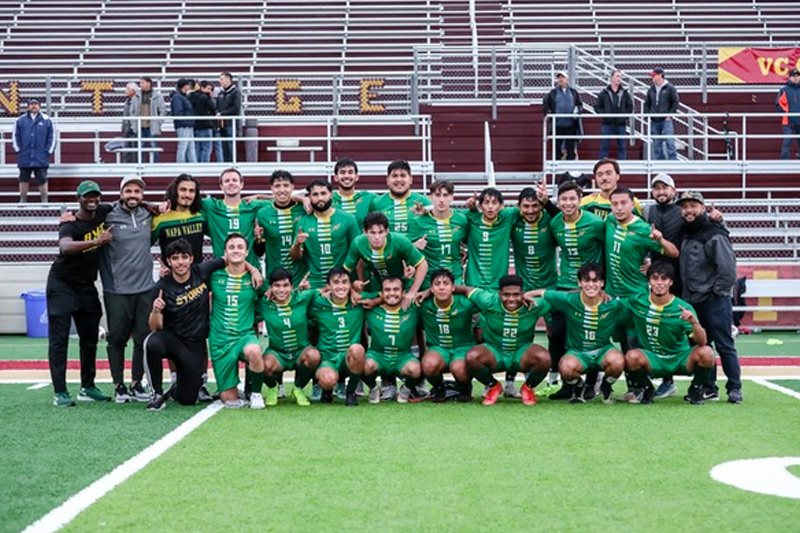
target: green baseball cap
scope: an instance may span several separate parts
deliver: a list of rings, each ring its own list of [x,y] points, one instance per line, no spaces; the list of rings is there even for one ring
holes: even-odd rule
[[[80,197],[84,196],[89,193],[94,192],[101,194],[100,186],[95,182],[90,180],[85,180],[78,185],[77,192],[77,196]]]
[[[698,191],[684,191],[679,197],[676,203],[679,204],[685,201],[694,201],[698,202],[703,205],[705,205],[704,196]]]

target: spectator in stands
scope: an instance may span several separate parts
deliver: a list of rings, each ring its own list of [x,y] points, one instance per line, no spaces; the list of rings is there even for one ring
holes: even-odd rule
[[[789,73],[789,78],[784,86],[780,89],[776,98],[775,106],[780,111],[787,113],[800,113],[800,70],[793,68]],[[782,141],[781,152],[781,159],[790,159],[790,151],[792,139],[796,140],[800,158],[800,115],[796,116],[784,116],[782,120],[783,132],[784,137]]]
[[[622,84],[622,78],[620,70],[613,70],[609,85],[598,94],[594,110],[599,114],[616,114],[620,117],[603,117],[601,131],[601,135],[625,136],[628,116],[633,112],[633,100],[627,89]],[[616,138],[617,150],[617,160],[626,160],[626,138]],[[608,158],[611,139],[605,136],[602,140],[599,156],[600,159]]]
[[[139,126],[137,121],[133,121],[129,117],[134,116],[133,111],[134,99],[137,95],[138,91],[138,85],[134,82],[130,82],[126,84],[125,93],[125,99],[123,107],[122,135],[126,138],[136,138]],[[136,157],[135,153],[126,152],[122,154],[122,161],[125,163],[132,163],[136,162]],[[125,148],[135,148],[137,143],[135,142],[125,142]]]
[[[672,116],[676,114],[679,103],[679,96],[676,88],[664,78],[665,73],[663,68],[657,67],[651,73],[653,83],[647,92],[645,104],[645,113],[651,114],[650,135],[669,136],[652,140],[653,151],[652,155],[655,160],[677,160],[677,155],[674,136],[674,126]],[[666,145],[666,155],[664,151],[664,145]]]
[[[733,317],[731,296],[736,280],[736,260],[728,232],[724,227],[709,220],[703,196],[697,191],[685,191],[677,200],[684,222],[684,233],[680,251],[680,273],[683,286],[683,298],[695,308],[700,323],[707,332],[709,344],[713,344],[721,359],[727,382],[728,402],[737,404],[743,401],[741,389],[741,372],[738,356],[732,335]],[[719,398],[716,382],[716,364],[704,388],[704,400],[714,400]]]
[[[193,108],[188,96],[192,91],[194,87],[194,80],[182,78],[177,81],[176,88],[171,95],[171,113],[173,117],[176,134],[179,139],[177,143],[176,163],[193,163],[197,162],[194,143],[191,139],[194,135],[195,119],[179,118],[182,117],[190,117],[194,115]]]
[[[216,104],[218,117],[242,115],[242,99],[241,94],[238,88],[233,82],[233,77],[231,73],[227,72],[220,73],[219,80],[221,91],[217,98]],[[240,122],[236,120],[220,120],[220,129],[221,137],[232,137],[234,132],[234,128],[237,128],[237,134]],[[223,158],[225,162],[232,162],[235,148],[234,143],[230,140],[223,140]]]
[[[56,144],[55,130],[52,122],[47,115],[41,112],[40,101],[36,98],[30,98],[28,102],[28,109],[26,113],[17,119],[14,125],[12,136],[13,147],[18,156],[20,202],[25,203],[27,199],[31,175],[35,177],[34,184],[38,186],[42,204],[48,201],[47,171],[49,167],[49,157],[53,154]]]
[[[557,75],[557,86],[550,91],[543,101],[543,111],[545,116],[553,114],[580,114],[582,105],[577,91],[569,85],[569,79],[566,72],[560,71]],[[560,117],[556,119],[555,132],[556,139],[562,136],[569,136],[573,137],[582,134],[582,124],[580,118]],[[574,138],[568,138],[559,143],[559,149],[565,159],[570,160],[576,159],[576,147],[579,141]],[[548,128],[552,122],[548,121]]]
[[[166,116],[166,105],[163,96],[153,88],[152,79],[146,76],[142,76],[139,83],[140,92],[134,99],[132,106],[132,115],[142,117],[141,126],[141,137],[151,140],[141,145],[156,149],[156,141],[151,139],[160,136],[162,119],[158,118]],[[158,163],[158,151],[152,151],[150,155],[150,163]]]
[[[208,81],[204,80],[199,83],[199,89],[190,93],[188,98],[192,105],[194,116],[212,117],[216,115],[216,108],[211,95],[213,91],[213,84]],[[196,120],[194,124],[195,146],[197,161],[202,163],[206,163],[210,162],[212,146],[212,141],[210,140],[213,135],[213,121],[209,119],[207,120]]]

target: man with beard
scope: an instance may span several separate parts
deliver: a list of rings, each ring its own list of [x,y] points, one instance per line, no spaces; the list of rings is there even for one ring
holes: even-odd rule
[[[615,114],[620,116],[602,118],[601,135],[616,136],[617,160],[626,160],[626,145],[627,141],[624,137],[626,133],[626,125],[629,117],[633,112],[633,100],[627,89],[622,84],[622,73],[618,70],[613,70],[610,80],[610,84],[599,93],[594,107],[597,114]],[[601,141],[600,158],[608,158],[611,138],[604,137]]]
[[[387,186],[390,191],[372,201],[369,211],[379,211],[386,215],[390,224],[390,231],[404,233],[408,231],[410,221],[413,217],[415,204],[419,203],[426,207],[432,204],[426,196],[410,191],[413,180],[409,163],[402,160],[397,160],[390,163],[387,173]]]
[[[220,136],[228,139],[222,141],[223,155],[224,162],[233,162],[236,148],[232,138],[235,130],[238,132],[240,121],[235,119],[222,119],[222,117],[234,117],[242,115],[242,98],[240,90],[234,82],[233,75],[229,72],[222,72],[219,77],[219,82],[221,90],[216,100],[216,106]]]
[[[48,274],[46,289],[48,319],[49,365],[55,395],[53,405],[57,407],[75,406],[66,386],[66,377],[70,324],[74,320],[79,338],[80,351],[81,385],[78,401],[110,401],[110,397],[102,393],[95,385],[97,340],[102,311],[95,286],[101,249],[113,240],[104,218],[113,207],[108,204],[100,204],[101,189],[94,181],[84,181],[77,187],[77,199],[80,207],[73,220],[59,225],[59,253]]]
[[[169,244],[178,239],[185,239],[191,247],[193,260],[196,265],[203,261],[203,247],[204,235],[208,232],[205,219],[200,210],[202,203],[200,182],[190,175],[184,173],[176,177],[167,187],[166,196],[170,206],[168,211],[155,217],[152,222],[151,237],[153,243],[158,242],[161,252],[162,263],[166,264],[167,255],[166,250]]]
[[[327,273],[333,268],[343,266],[351,244],[359,234],[358,226],[354,217],[342,210],[332,207],[332,186],[327,180],[314,180],[306,188],[313,211],[311,215],[305,215],[298,220],[295,239],[289,253],[293,261],[305,260],[310,274],[308,280],[312,288],[320,288],[325,285]]]
[[[740,404],[743,400],[741,389],[740,366],[732,334],[733,317],[731,295],[736,279],[736,258],[726,229],[710,221],[707,215],[703,196],[697,191],[685,191],[677,200],[684,222],[684,238],[681,245],[680,268],[683,284],[682,298],[694,306],[701,324],[707,333],[709,344],[713,343],[722,360],[723,369],[728,380],[726,386],[729,403]],[[706,380],[703,396],[704,400],[719,400],[718,389],[716,383],[716,365]]]
[[[608,218],[612,211],[610,197],[611,193],[618,188],[619,181],[621,176],[619,164],[616,160],[607,158],[599,160],[595,165],[593,172],[595,184],[600,191],[585,196],[581,199],[580,206],[581,208],[598,216],[604,220]],[[641,216],[643,212],[642,207],[638,199],[634,198],[634,208],[637,215]]]
[[[378,196],[373,193],[361,190],[356,192],[356,186],[359,180],[358,167],[355,161],[349,158],[345,158],[338,161],[335,165],[333,178],[337,188],[333,195],[333,205],[338,208],[354,216],[356,219],[359,229],[362,229],[364,219],[369,212],[371,204]]]
[[[151,396],[145,392],[141,382],[144,373],[143,362],[143,342],[149,331],[148,319],[152,305],[153,269],[153,259],[150,252],[152,214],[142,206],[144,181],[133,174],[123,179],[120,186],[120,200],[106,217],[106,223],[111,230],[113,238],[103,251],[100,258],[100,269],[108,327],[107,349],[111,372],[115,388],[115,400],[118,404],[132,401],[148,402]],[[132,377],[130,389],[125,388],[124,377],[125,346],[133,336]]]
[[[301,279],[307,271],[307,267],[304,261],[293,261],[290,256],[290,252],[294,239],[297,222],[306,214],[302,203],[292,198],[295,190],[295,180],[291,173],[283,170],[275,170],[270,177],[270,187],[273,199],[258,211],[256,218],[258,226],[262,230],[260,240],[264,242],[266,247],[265,262],[266,272],[271,272],[278,268],[285,268],[292,272],[293,279]]]

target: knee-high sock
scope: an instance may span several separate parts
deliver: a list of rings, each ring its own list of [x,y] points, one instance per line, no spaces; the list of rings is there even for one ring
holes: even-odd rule
[[[376,385],[376,383],[377,373],[367,375],[367,374],[362,375],[362,381],[366,384],[368,388],[373,389]]]
[[[302,364],[298,364],[295,370],[295,387],[301,389],[306,386],[313,376],[314,370]]]
[[[525,382],[532,390],[547,377],[547,371],[542,372],[538,372],[533,369],[528,375]]]
[[[482,364],[479,370],[474,377],[481,383],[485,385],[490,387],[494,386],[497,382],[489,368]]]
[[[260,372],[250,371],[248,375],[250,384],[250,393],[261,393],[263,384],[266,376],[264,372]]]

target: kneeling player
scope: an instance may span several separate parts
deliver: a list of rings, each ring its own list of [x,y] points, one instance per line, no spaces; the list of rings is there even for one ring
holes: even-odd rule
[[[443,268],[432,271],[430,279],[431,287],[421,295],[420,311],[424,328],[427,350],[421,361],[423,373],[433,387],[433,401],[440,403],[446,400],[443,373],[448,369],[458,383],[459,393],[458,400],[462,402],[472,401],[471,380],[466,364],[466,353],[476,344],[472,331],[472,315],[479,310],[466,296],[454,294],[455,284],[455,275],[448,270]]]
[[[643,391],[631,403],[653,403],[655,390],[648,376],[663,377],[677,374],[694,376],[687,396],[691,404],[704,403],[703,384],[714,363],[714,351],[708,346],[706,332],[701,326],[692,305],[669,293],[674,281],[674,266],[665,262],[655,262],[647,271],[650,293],[628,299],[627,304],[631,311],[635,334],[641,348],[628,351],[625,355],[627,369],[635,383]],[[690,335],[696,344],[692,349],[687,340]]]
[[[607,300],[603,292],[604,274],[602,267],[598,263],[588,262],[579,268],[577,275],[580,292],[567,292],[552,290],[536,290],[526,293],[526,297],[543,296],[544,300],[564,314],[567,326],[566,353],[559,363],[559,371],[563,381],[574,389],[570,403],[584,403],[584,384],[581,375],[593,370],[602,370],[605,374],[601,387],[603,402],[607,404],[614,403],[612,385],[621,375],[625,366],[624,355],[611,344],[611,338],[619,324],[627,322],[629,313],[620,299]]]
[[[499,293],[483,289],[459,288],[458,292],[466,291],[469,298],[482,312],[481,322],[485,342],[469,350],[466,355],[466,363],[471,375],[489,388],[483,403],[485,405],[494,405],[503,391],[503,385],[492,376],[494,372],[527,372],[528,376],[520,391],[523,403],[528,406],[537,403],[535,388],[547,375],[550,365],[550,353],[540,345],[533,343],[537,321],[551,311],[551,307],[541,300],[532,300],[529,307],[523,304],[523,279],[516,275],[505,275],[499,279]]]
[[[387,277],[382,281],[381,292],[383,303],[367,312],[366,317],[370,339],[364,367],[363,381],[370,388],[369,403],[380,403],[380,388],[376,386],[376,378],[379,373],[383,378],[401,377],[405,379],[406,387],[401,388],[396,400],[400,403],[408,402],[410,391],[422,382],[421,366],[412,353],[411,348],[418,319],[418,312],[415,305],[403,310],[403,303],[405,295],[402,279],[396,277]]]
[[[313,376],[320,362],[320,352],[309,343],[307,311],[314,296],[319,293],[315,290],[303,290],[293,291],[291,271],[279,267],[270,274],[269,281],[271,294],[269,299],[261,299],[260,311],[265,323],[269,339],[269,347],[264,351],[265,381],[267,386],[266,405],[271,406],[277,405],[278,397],[278,388],[277,377],[284,371],[295,370],[295,380],[292,394],[299,406],[308,406],[310,403],[303,390]]]
[[[337,267],[330,270],[327,276],[327,288],[329,295],[319,295],[314,298],[309,309],[309,316],[317,322],[319,329],[319,339],[316,345],[320,353],[321,361],[316,372],[316,379],[323,392],[321,399],[321,403],[333,403],[333,390],[339,379],[339,375],[350,375],[346,388],[345,406],[357,406],[356,389],[363,373],[365,350],[359,341],[363,330],[364,310],[360,305],[353,305],[350,300],[351,282],[348,272],[343,267]]]

